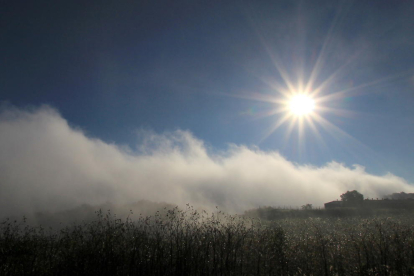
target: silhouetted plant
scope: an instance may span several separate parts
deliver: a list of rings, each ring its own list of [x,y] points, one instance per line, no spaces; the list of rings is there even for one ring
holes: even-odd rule
[[[151,216],[141,216],[136,221],[119,219],[109,211],[105,213],[98,211],[94,221],[65,228],[57,232],[39,227],[29,227],[25,221],[21,223],[7,220],[0,224],[0,275],[414,275],[414,232],[412,215],[398,218],[375,218],[371,219],[355,218],[292,218],[274,221],[263,221],[225,214],[220,211],[214,213],[200,212],[189,206],[184,211],[174,208],[162,213],[158,212]]]
[[[349,206],[353,207],[355,206],[359,206],[363,203],[364,197],[362,194],[355,190],[351,191],[348,191],[340,196],[342,201],[344,202],[345,206]]]

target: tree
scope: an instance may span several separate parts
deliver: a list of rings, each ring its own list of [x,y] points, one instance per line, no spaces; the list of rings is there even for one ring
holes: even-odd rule
[[[307,205],[302,205],[301,208],[303,210],[312,210],[313,208],[312,204],[305,204]]]
[[[350,206],[354,206],[359,205],[363,203],[364,197],[362,194],[355,190],[351,191],[348,191],[340,196],[342,201],[344,202],[344,205]]]

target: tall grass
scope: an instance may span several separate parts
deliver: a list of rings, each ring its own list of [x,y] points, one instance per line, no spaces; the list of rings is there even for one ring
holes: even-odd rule
[[[71,226],[57,232],[37,227],[31,227],[26,224],[5,220],[0,227],[0,275],[186,275],[414,275],[414,243],[413,220],[409,217],[398,219],[383,218],[369,219],[348,218],[344,219],[291,219],[270,223],[262,223],[258,220],[227,215],[220,212],[209,214],[189,208],[184,211],[175,208],[167,211],[164,216],[157,212],[154,216],[142,217],[135,221],[118,219],[110,213],[97,212],[95,221]]]

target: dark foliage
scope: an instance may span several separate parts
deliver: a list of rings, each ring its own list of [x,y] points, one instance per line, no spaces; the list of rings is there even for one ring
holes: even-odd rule
[[[385,196],[385,198],[389,199],[402,200],[408,199],[413,200],[414,200],[414,193],[409,193],[402,192],[398,193],[394,193],[390,195]]]
[[[342,201],[344,202],[345,206],[358,206],[362,204],[363,203],[364,197],[362,194],[355,190],[351,191],[348,191],[340,196]]]
[[[57,232],[28,226],[24,223],[5,221],[0,225],[0,275],[410,275],[414,274],[414,236],[413,221],[410,216],[399,219],[380,218],[372,219],[349,218],[345,219],[289,219],[271,223],[262,223],[258,220],[226,215],[220,212],[209,215],[204,212],[198,212],[189,207],[185,212],[175,209],[167,211],[165,215],[157,214],[151,217],[142,217],[134,222],[127,220],[121,221],[109,213],[105,215],[98,211],[96,221],[66,228]]]

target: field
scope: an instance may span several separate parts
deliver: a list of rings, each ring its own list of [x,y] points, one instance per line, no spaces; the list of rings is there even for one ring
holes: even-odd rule
[[[342,218],[329,217],[321,218],[290,218],[268,221],[228,215],[218,212],[211,214],[199,212],[189,207],[183,211],[176,208],[157,213],[153,216],[141,217],[135,221],[118,219],[110,213],[97,212],[94,221],[75,225],[57,231],[30,226],[23,222],[5,220],[0,225],[0,275],[414,275],[414,219],[408,214],[399,216],[362,218],[358,216]]]

